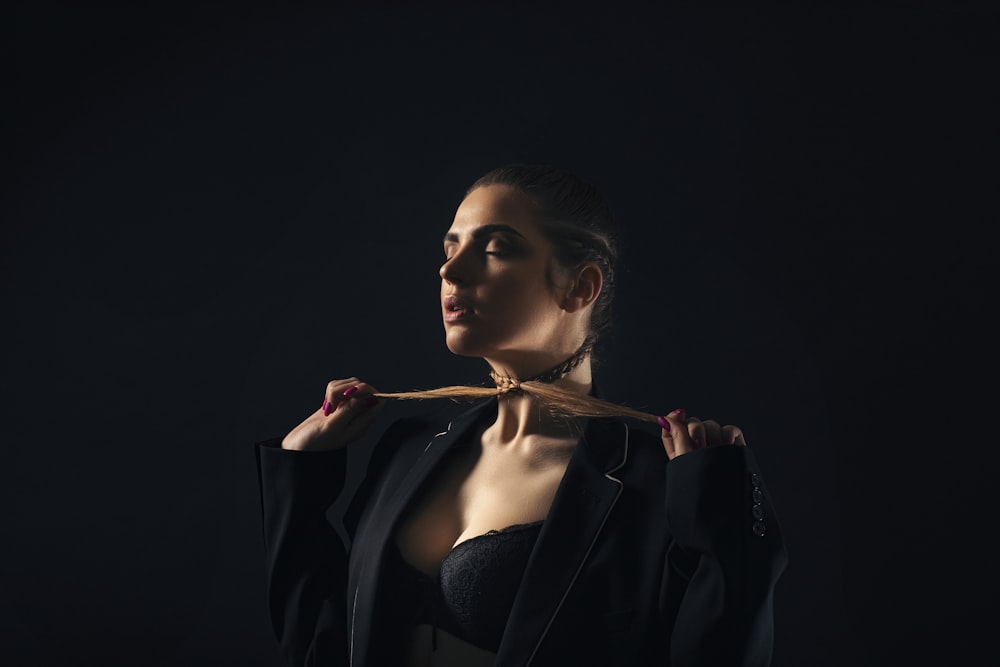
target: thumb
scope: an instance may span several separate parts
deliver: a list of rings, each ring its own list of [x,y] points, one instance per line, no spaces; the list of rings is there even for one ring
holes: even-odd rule
[[[661,438],[669,458],[672,459],[682,454],[692,451],[696,448],[689,434],[686,422],[686,415],[684,409],[676,409],[668,414],[656,419],[661,427]]]
[[[340,425],[345,426],[351,422],[358,416],[379,403],[379,399],[370,395],[358,397],[352,396],[340,403],[337,408],[327,419],[331,425]]]

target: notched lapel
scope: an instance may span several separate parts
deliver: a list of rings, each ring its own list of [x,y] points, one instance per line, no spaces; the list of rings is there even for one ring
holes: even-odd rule
[[[355,593],[360,609],[373,609],[377,595],[377,583],[381,577],[382,557],[396,525],[423,483],[434,471],[448,452],[465,437],[473,426],[489,416],[488,412],[495,414],[498,405],[494,398],[475,406],[453,419],[446,430],[433,437],[394,490],[388,489],[384,500],[379,500],[373,516],[377,516],[364,540],[364,550],[360,560],[362,564]],[[355,615],[352,648],[352,664],[366,664],[371,640],[372,613],[361,613]]]
[[[474,425],[491,415],[495,415],[497,408],[496,400],[490,399],[468,410],[452,420],[447,429],[433,437],[427,444],[423,452],[400,482],[395,492],[390,495],[387,505],[379,513],[390,521],[383,521],[386,539],[393,530],[403,512],[411,503],[417,492],[448,452],[457,444],[462,442]],[[382,551],[380,542],[378,552]]]
[[[508,631],[500,645],[496,663],[497,667],[529,664],[573,585],[621,492],[622,484],[615,476],[615,471],[623,466],[627,458],[628,429],[624,423],[600,419],[592,419],[571,458],[529,560],[507,624]]]

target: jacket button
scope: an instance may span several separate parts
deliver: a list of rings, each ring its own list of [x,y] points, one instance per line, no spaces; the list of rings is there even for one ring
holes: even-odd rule
[[[764,512],[760,504],[755,504],[752,508],[752,513],[754,518],[761,521],[764,517]]]
[[[762,502],[763,498],[763,494],[759,488],[755,488],[752,493],[753,502],[758,504]]]
[[[759,477],[757,473],[751,473],[751,482],[754,488],[755,488],[759,487],[760,483]]]
[[[753,531],[756,536],[761,537],[765,534],[765,523],[760,520],[754,522],[753,527]]]

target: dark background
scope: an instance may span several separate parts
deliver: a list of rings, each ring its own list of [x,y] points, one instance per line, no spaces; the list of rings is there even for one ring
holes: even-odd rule
[[[253,442],[285,433],[319,406],[328,380],[357,374],[387,392],[488,380],[481,360],[455,358],[445,349],[437,299],[440,240],[467,185],[491,167],[513,161],[555,162],[593,181],[608,195],[626,230],[613,337],[601,347],[597,377],[609,399],[662,413],[676,408],[743,427],[766,474],[792,559],[777,589],[774,666],[992,664],[997,586],[994,561],[995,395],[989,332],[995,301],[986,284],[996,220],[998,12],[984,3],[698,5],[698,10],[612,2],[593,9],[569,2],[404,6],[330,3],[322,8],[20,5],[8,20],[13,70],[5,98],[9,174],[3,194],[3,538],[0,653],[10,665],[279,665],[265,609],[263,555]],[[377,428],[351,452],[356,467],[389,419],[423,406],[390,404]]]

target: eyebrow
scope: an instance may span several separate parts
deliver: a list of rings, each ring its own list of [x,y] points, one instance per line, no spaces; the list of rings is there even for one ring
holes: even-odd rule
[[[477,240],[495,233],[502,232],[509,233],[521,238],[525,238],[522,234],[512,227],[504,224],[488,224],[475,228],[471,235],[473,241]],[[449,232],[444,236],[443,243],[452,242],[457,243],[459,240],[458,235],[453,232]]]

